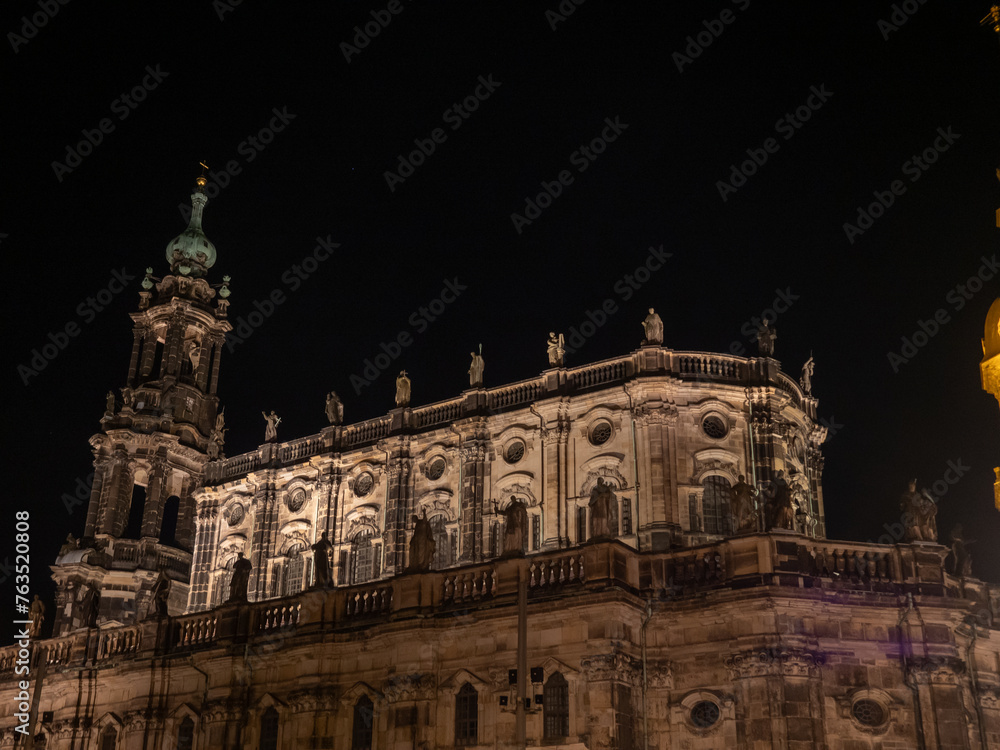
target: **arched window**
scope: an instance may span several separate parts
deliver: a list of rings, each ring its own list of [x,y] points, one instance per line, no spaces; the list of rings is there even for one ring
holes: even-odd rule
[[[173,547],[179,547],[176,537],[180,502],[179,496],[171,495],[165,502],[163,508],[161,526],[159,538],[163,544]]]
[[[304,558],[302,554],[303,549],[302,545],[295,545],[286,552],[287,559],[284,564],[284,573],[281,594],[283,596],[294,594],[302,590],[303,586]]]
[[[186,717],[181,723],[179,728],[178,735],[177,750],[192,750],[193,746],[194,730],[194,722],[190,717]]]
[[[279,718],[277,710],[273,706],[267,708],[263,713],[260,720],[260,741],[259,746],[260,750],[277,750],[278,730]]]
[[[703,488],[702,509],[705,532],[711,534],[731,534],[732,527],[729,501],[730,493],[730,484],[725,478],[718,476],[708,476],[702,481]]]
[[[455,745],[460,746],[476,745],[478,741],[478,694],[476,690],[470,683],[465,682],[456,696],[455,713]]]
[[[100,737],[100,750],[116,750],[117,744],[117,731],[115,727],[108,725],[102,731]]]
[[[450,542],[446,525],[446,518],[442,515],[437,515],[429,520],[435,543],[435,549],[432,566],[435,570],[444,568],[451,564],[451,551]]]
[[[569,710],[568,683],[560,673],[556,672],[549,677],[544,686],[543,693],[543,712],[544,736],[548,738],[569,737]]]
[[[361,695],[354,706],[353,717],[352,742],[351,746],[352,750],[369,750],[372,746],[373,732],[374,706],[372,702],[366,695]]]
[[[351,584],[363,583],[373,578],[375,547],[372,542],[374,536],[370,530],[365,530],[360,532],[353,538],[351,549]]]

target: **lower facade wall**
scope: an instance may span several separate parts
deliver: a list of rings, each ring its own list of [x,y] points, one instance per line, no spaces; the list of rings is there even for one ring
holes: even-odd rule
[[[696,607],[654,603],[643,635],[646,603],[615,590],[572,600],[532,601],[528,617],[528,666],[535,669],[526,723],[527,747],[640,748],[645,733],[648,748],[739,748],[744,750],[826,748],[833,750],[1000,747],[1000,637],[983,628],[971,651],[946,610],[925,608],[897,637],[900,609],[728,593]],[[372,623],[350,632],[278,633],[243,644],[215,644],[212,648],[119,662],[107,660],[98,668],[48,672],[37,706],[47,750],[104,750],[102,735],[116,734],[115,750],[182,748],[185,721],[193,734],[192,748],[267,748],[268,722],[276,718],[276,748],[353,748],[357,713],[371,721],[372,749],[455,748],[462,701],[473,691],[475,741],[464,747],[517,748],[515,696],[507,671],[517,666],[517,610],[496,607],[456,612],[454,616]],[[8,682],[0,694],[4,711],[0,748],[11,748],[20,735],[13,730],[16,688]]]

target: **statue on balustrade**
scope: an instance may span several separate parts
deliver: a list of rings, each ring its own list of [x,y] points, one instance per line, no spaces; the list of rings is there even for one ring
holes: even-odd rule
[[[806,396],[811,395],[812,376],[813,376],[815,367],[812,352],[809,358],[802,367],[802,375],[800,379],[800,384]]]
[[[485,367],[484,360],[482,356],[482,346],[480,343],[479,348],[479,353],[471,352],[470,355],[472,359],[469,371],[470,383],[471,387],[481,387],[483,384],[483,376]]]
[[[265,433],[265,443],[277,442],[277,426],[281,423],[281,418],[277,416],[273,409],[270,414],[262,412],[262,415],[265,419],[267,423]]]
[[[758,330],[757,335],[758,348],[760,356],[767,357],[771,357],[774,352],[774,342],[777,338],[777,334],[776,330],[770,327],[769,323],[765,320]]]
[[[591,493],[589,502],[591,525],[591,539],[605,539],[617,536],[616,509],[617,500],[611,486],[605,482],[602,477],[598,477],[597,482]]]
[[[325,411],[330,424],[333,425],[339,425],[343,423],[344,406],[335,391],[332,391],[327,394]]]
[[[164,569],[161,568],[157,579],[153,587],[149,614],[161,618],[168,616],[168,602],[171,585],[171,581],[167,576]]]
[[[115,412],[116,401],[115,394],[109,390],[106,397],[106,415],[113,416]]]
[[[243,553],[239,551],[237,559],[234,564],[230,586],[230,595],[226,603],[246,603],[248,600],[248,593],[249,579],[252,568],[250,561],[244,557]]]
[[[510,502],[502,512],[504,518],[503,557],[523,556],[528,532],[528,516],[525,504],[512,495]],[[495,511],[501,512],[497,505],[494,500]]]
[[[738,483],[731,488],[730,506],[737,532],[755,530],[757,521],[756,506],[757,489],[745,481],[745,476],[741,474],[738,478]]]
[[[651,344],[662,345],[663,341],[663,322],[659,315],[655,313],[654,308],[649,308],[647,317],[643,320],[642,325],[644,329],[645,337],[644,344]]]
[[[433,530],[424,510],[422,516],[413,515],[414,530],[409,545],[410,561],[406,572],[425,572],[430,570],[436,550],[436,542],[433,535]]]
[[[82,622],[85,627],[92,628],[96,627],[100,608],[100,591],[93,583],[89,583],[82,594],[81,608]]]
[[[327,531],[322,532],[320,540],[311,546],[313,553],[315,578],[314,587],[329,587],[332,581],[330,570],[330,553],[332,549],[332,545],[329,541]]]
[[[29,637],[33,638],[37,638],[41,637],[41,630],[44,622],[45,608],[44,604],[40,599],[38,594],[35,594],[29,609],[30,624],[29,627]]]
[[[406,371],[402,370],[396,380],[396,389],[395,402],[397,407],[405,407],[409,406],[411,397],[411,382],[407,375]]]
[[[950,534],[951,541],[952,573],[962,578],[970,576],[972,560],[968,547],[976,542],[973,540],[965,540],[963,535],[962,524],[956,524]]]
[[[557,336],[554,332],[550,332],[547,344],[547,352],[549,365],[553,367],[563,367],[565,354],[565,341],[562,332]]]
[[[917,491],[917,480],[913,479],[909,483],[907,491],[901,496],[900,507],[902,514],[901,522],[904,528],[904,539],[908,542],[920,541],[931,542],[937,542],[937,528],[936,523],[937,505],[933,498],[925,490]]]
[[[58,557],[61,557],[73,551],[79,549],[79,541],[74,537],[72,533],[68,533],[65,543],[61,546]]]
[[[790,530],[794,530],[795,507],[790,486],[785,478],[783,470],[777,470],[771,488],[771,496],[767,504],[769,512],[769,527]]]

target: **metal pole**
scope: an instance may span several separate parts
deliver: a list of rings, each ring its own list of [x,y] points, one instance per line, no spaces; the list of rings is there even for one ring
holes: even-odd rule
[[[528,670],[527,649],[527,567],[525,563],[519,566],[518,597],[517,694],[516,720],[518,748],[526,748],[526,710],[525,706],[527,674]]]

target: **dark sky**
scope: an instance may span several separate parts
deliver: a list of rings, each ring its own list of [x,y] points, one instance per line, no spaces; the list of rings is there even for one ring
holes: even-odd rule
[[[553,3],[394,3],[66,4],[51,18],[34,2],[6,7],[8,73],[3,146],[7,180],[0,235],[7,265],[8,464],[13,475],[3,512],[33,512],[33,588],[41,589],[65,532],[83,531],[85,503],[68,515],[60,498],[91,472],[88,439],[98,428],[107,391],[125,384],[141,270],[166,271],[164,248],[186,225],[181,212],[203,159],[213,170],[204,229],[219,250],[211,281],[230,275],[234,324],[279,289],[284,302],[224,358],[220,393],[226,408],[229,456],[263,441],[262,408],[280,413],[283,440],[314,433],[324,426],[323,401],[330,388],[342,394],[348,422],[384,414],[392,405],[395,372],[411,373],[415,406],[447,398],[467,387],[468,352],[482,342],[488,386],[532,377],[546,367],[544,341],[550,329],[572,333],[610,298],[616,310],[567,361],[572,366],[626,353],[637,347],[647,306],[664,316],[667,345],[679,350],[757,352],[744,333],[781,296],[776,356],[793,377],[812,351],[820,416],[836,427],[826,447],[825,499],[830,537],[869,541],[898,519],[898,498],[909,476],[930,487],[947,476],[957,480],[939,500],[942,537],[960,520],[977,540],[975,572],[1000,582],[1000,516],[992,507],[992,467],[999,464],[1000,408],[978,383],[984,318],[1000,284],[963,286],[998,252],[1000,57],[997,35],[979,24],[988,2],[902,3],[916,13],[905,18],[888,2],[771,4],[748,2],[622,4],[589,0],[561,19]],[[403,331],[413,340],[372,384],[358,385],[366,365]],[[68,323],[79,331],[37,375],[18,371]],[[565,171],[558,195],[527,225],[511,219]],[[671,257],[636,290],[626,280],[660,246]],[[295,277],[320,237],[340,244],[332,257]],[[432,322],[419,311],[440,297],[447,281],[464,289]],[[845,229],[878,195],[888,204],[862,233]],[[433,152],[411,171],[398,172],[417,140]],[[904,353],[902,344],[938,315],[921,347]],[[736,186],[731,173],[754,155],[763,163]],[[121,294],[107,291],[116,272],[133,278]],[[379,34],[347,49],[366,22]],[[474,111],[452,109],[479,91]]]

